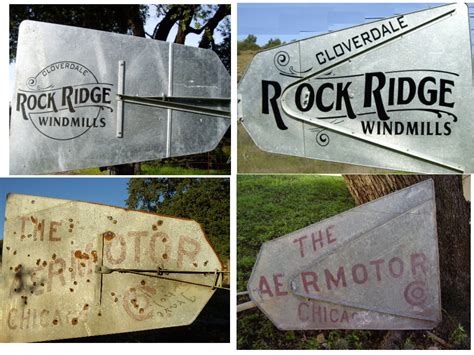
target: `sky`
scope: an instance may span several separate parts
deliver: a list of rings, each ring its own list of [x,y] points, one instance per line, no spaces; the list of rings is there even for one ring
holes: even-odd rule
[[[6,197],[8,193],[26,194],[31,195],[38,196],[99,203],[121,207],[126,207],[125,200],[128,196],[127,189],[128,178],[106,178],[0,178],[0,216],[5,216],[5,209]],[[4,217],[0,224],[0,239],[3,239],[3,229]]]
[[[280,3],[278,4],[238,4],[238,40],[243,40],[250,34],[257,36],[257,44],[262,45],[268,42],[269,38],[278,38],[283,41],[287,42],[325,33],[376,20],[379,18],[412,12],[438,6],[443,4],[425,3],[354,3],[350,4],[336,3],[326,4],[322,3],[318,4],[286,4]],[[474,15],[474,4],[471,4],[470,13]],[[474,19],[471,19],[471,29],[473,29]]]

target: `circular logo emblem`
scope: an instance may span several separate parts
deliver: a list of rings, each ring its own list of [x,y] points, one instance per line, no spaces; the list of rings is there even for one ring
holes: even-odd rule
[[[19,89],[17,93],[16,110],[21,112],[23,119],[29,120],[38,131],[47,137],[57,140],[70,140],[78,137],[93,129],[106,127],[107,121],[107,114],[113,111],[111,97],[112,84],[100,83],[95,75],[85,66],[76,62],[68,61],[63,61],[50,64],[35,75],[27,79],[25,90]]]

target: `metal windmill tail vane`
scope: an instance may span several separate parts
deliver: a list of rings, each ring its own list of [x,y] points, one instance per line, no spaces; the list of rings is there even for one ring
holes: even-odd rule
[[[474,150],[469,134],[474,128],[471,118],[470,103],[474,97],[469,19],[467,5],[459,3],[392,17],[297,41],[263,51],[256,54],[239,84],[239,118],[258,148],[268,152],[388,169],[434,173],[474,172],[474,154],[465,154]]]
[[[313,329],[433,329],[441,320],[440,279],[435,201],[433,181],[430,179],[360,206],[279,238],[264,243],[258,256],[247,286],[250,298],[257,306],[279,329],[290,330]]]
[[[0,302],[0,342],[30,342],[74,338],[187,325],[195,320],[217,289],[224,288],[223,276],[227,273],[199,224],[195,221],[97,204],[24,195],[10,194],[7,199],[3,247]]]

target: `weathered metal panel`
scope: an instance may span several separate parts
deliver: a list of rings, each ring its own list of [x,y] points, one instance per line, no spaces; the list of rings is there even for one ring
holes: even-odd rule
[[[2,276],[5,284],[5,294],[2,300],[3,317],[0,328],[0,340],[6,342],[27,342],[80,337],[185,325],[192,323],[215,291],[212,287],[215,280],[214,271],[222,271],[222,265],[198,223],[194,221],[128,210],[104,205],[23,195],[9,194],[7,201],[4,240]],[[209,273],[185,274],[159,274],[139,270],[157,270],[158,268],[176,271],[209,271]],[[126,272],[99,273],[99,269],[133,269]]]
[[[120,123],[117,119],[117,99],[119,76],[119,62],[124,61],[124,95],[141,97],[186,96],[210,98],[230,98],[230,77],[214,51],[147,39],[73,27],[24,20],[20,26],[10,136],[10,173],[15,174],[37,174],[150,160],[209,151],[216,146],[230,125],[229,119],[154,107],[146,107],[123,102],[123,132],[119,132]]]
[[[324,160],[397,170],[441,173],[467,171],[474,171],[474,144],[470,138],[474,129],[470,104],[474,99],[469,22],[466,4],[458,3],[385,19],[295,42],[258,53],[254,58],[238,86],[241,97],[242,122],[257,146],[266,151]]]
[[[287,235],[263,244],[248,283],[248,290],[251,298],[279,329],[433,329],[441,319],[441,310],[435,204],[433,182],[428,180],[350,210]]]

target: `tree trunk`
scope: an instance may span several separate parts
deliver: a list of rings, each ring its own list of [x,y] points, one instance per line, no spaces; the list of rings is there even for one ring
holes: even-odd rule
[[[230,5],[219,5],[218,9],[214,15],[206,24],[203,28],[204,30],[199,46],[201,48],[210,48],[210,46],[214,41],[213,37],[215,29],[216,29],[222,19],[223,19],[230,14]]]
[[[439,249],[443,319],[437,331],[447,338],[459,323],[470,333],[470,203],[466,201],[463,194],[462,179],[461,175],[444,175],[438,176],[416,175],[346,175],[344,178],[351,194],[358,204],[364,203],[430,178],[434,179],[436,202],[436,211]]]

